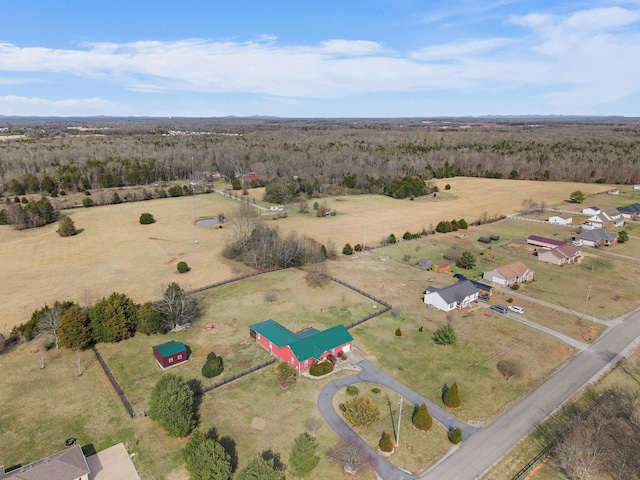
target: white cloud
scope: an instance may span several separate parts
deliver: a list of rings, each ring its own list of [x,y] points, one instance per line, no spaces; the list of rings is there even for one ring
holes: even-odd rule
[[[0,96],[0,111],[4,115],[35,116],[54,116],[77,115],[108,115],[123,110],[116,103],[95,97],[91,98],[75,99],[53,100],[37,97],[26,97],[8,95],[4,96]]]

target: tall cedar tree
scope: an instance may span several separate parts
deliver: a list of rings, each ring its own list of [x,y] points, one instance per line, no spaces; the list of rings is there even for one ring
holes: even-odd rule
[[[462,254],[461,258],[456,261],[456,265],[460,268],[467,269],[471,269],[475,267],[476,261],[476,257],[470,252],[466,251]]]
[[[229,480],[232,472],[232,465],[230,455],[219,442],[208,438],[197,428],[192,434],[182,453],[189,476],[190,480]]]
[[[139,307],[137,314],[138,321],[137,332],[147,335],[166,333],[166,328],[160,317],[154,309],[152,302],[146,302]]]
[[[246,467],[239,472],[235,480],[284,480],[284,473],[275,466],[275,462],[273,458],[267,460],[260,456],[249,461]]]
[[[431,415],[425,403],[422,403],[415,413],[412,419],[413,424],[416,428],[420,430],[427,431],[431,429],[433,424],[433,420]]]
[[[307,433],[302,433],[294,441],[289,459],[289,466],[293,475],[300,478],[306,477],[309,473],[315,469],[319,462],[319,457],[315,455],[317,447],[317,442]]]
[[[447,388],[443,396],[443,401],[446,406],[450,408],[457,408],[461,406],[462,400],[459,388],[457,382],[454,382],[451,386]]]
[[[150,418],[159,424],[171,437],[183,437],[189,434],[195,426],[195,416],[193,392],[187,383],[180,376],[170,373],[165,375],[158,381],[151,394],[148,413]]]
[[[114,292],[106,299],[104,299],[93,306],[89,311],[89,316],[93,339],[97,342],[117,342],[132,337],[136,331],[137,323],[137,308],[131,299],[124,294],[119,294]]]
[[[379,443],[379,447],[382,452],[393,452],[394,448],[394,442],[391,436],[388,432],[383,432],[382,438],[381,439]]]
[[[60,320],[60,327],[58,333],[61,346],[71,349],[83,349],[89,346],[92,341],[88,318],[84,310],[77,305],[73,305],[65,311]]]
[[[75,225],[73,221],[69,216],[64,216],[60,222],[57,230],[56,231],[59,235],[63,237],[72,236],[76,234],[77,232]]]
[[[207,378],[212,378],[221,374],[224,370],[224,366],[222,357],[217,356],[214,352],[210,352],[207,356],[205,363],[201,370],[202,375]]]

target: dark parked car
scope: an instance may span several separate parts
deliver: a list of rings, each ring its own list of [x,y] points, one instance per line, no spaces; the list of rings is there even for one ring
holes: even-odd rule
[[[498,312],[502,314],[506,314],[507,312],[507,308],[503,306],[498,305],[494,305],[489,308],[492,310]]]

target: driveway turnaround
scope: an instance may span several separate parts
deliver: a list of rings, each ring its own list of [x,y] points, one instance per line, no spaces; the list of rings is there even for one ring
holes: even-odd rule
[[[382,480],[406,480],[415,478],[411,473],[403,470],[389,463],[378,455],[376,451],[370,447],[351,429],[333,407],[333,398],[340,389],[352,384],[365,382],[371,383],[389,388],[401,395],[408,401],[418,406],[423,403],[427,405],[432,416],[449,430],[457,426],[463,431],[463,442],[469,439],[478,429],[461,421],[450,415],[445,411],[384,372],[366,360],[361,360],[356,365],[362,369],[357,375],[345,377],[331,381],[321,391],[317,402],[319,411],[329,426],[335,430],[342,438],[359,442],[365,447],[372,459],[372,465]]]

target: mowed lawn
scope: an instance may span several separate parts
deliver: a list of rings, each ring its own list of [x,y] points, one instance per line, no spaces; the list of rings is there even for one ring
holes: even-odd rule
[[[375,302],[335,282],[331,282],[321,289],[307,286],[304,279],[305,273],[294,268],[253,277],[202,292],[198,295],[204,314],[188,329],[159,336],[137,335],[132,339],[115,344],[101,344],[97,346],[135,411],[147,410],[150,392],[163,374],[152,354],[152,347],[169,340],[176,340],[187,344],[192,351],[189,362],[169,370],[188,379],[196,379],[205,387],[273,358],[249,336],[249,325],[271,318],[281,323],[294,332],[311,326],[320,330],[339,324],[350,324],[375,311]],[[225,370],[219,377],[208,379],[201,375],[201,369],[208,354],[212,351],[223,358]],[[271,303],[265,300],[266,291],[276,296]]]

